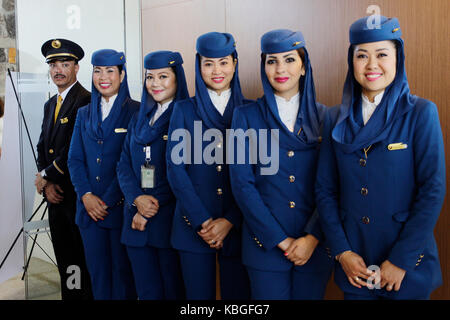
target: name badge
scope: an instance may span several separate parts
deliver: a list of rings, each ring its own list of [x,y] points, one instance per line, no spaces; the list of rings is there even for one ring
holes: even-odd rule
[[[127,129],[125,128],[116,128],[115,131],[115,133],[126,133],[127,131]]]
[[[60,119],[60,123],[63,124],[69,123],[67,122],[69,121],[67,117]]]
[[[147,166],[142,164],[141,169],[141,188],[154,188],[155,184],[155,166],[151,165]]]
[[[406,144],[404,144],[400,142],[401,143],[393,143],[388,145],[388,150],[393,151],[398,150],[407,149],[408,145]]]

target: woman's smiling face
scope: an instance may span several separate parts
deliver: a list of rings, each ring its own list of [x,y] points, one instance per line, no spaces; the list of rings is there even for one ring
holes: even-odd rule
[[[119,92],[120,85],[123,80],[126,72],[122,70],[122,73],[119,73],[119,70],[117,66],[94,66],[92,79],[95,87],[105,99],[109,100],[110,97],[113,96]]]
[[[163,104],[169,101],[173,100],[176,94],[177,86],[176,76],[174,72],[169,66],[165,68],[157,69],[146,70],[146,88],[148,93],[152,95],[153,99],[161,104]]]
[[[200,56],[200,63],[201,75],[203,80],[208,88],[215,91],[220,95],[220,93],[230,88],[230,84],[233,78],[235,72],[236,62],[230,54],[229,56],[218,58],[211,58]]]
[[[300,56],[297,50],[290,51],[272,54],[267,54],[265,62],[265,72],[270,84],[274,90],[274,93],[286,99],[289,99],[293,96],[298,93],[300,77],[305,75],[305,69]]]
[[[388,41],[383,41],[360,44],[355,46],[353,54],[353,62],[354,76],[357,82],[361,85],[363,94],[371,101],[373,101],[374,97],[385,90],[393,81],[395,79],[397,58],[395,45],[392,41],[386,40]]]

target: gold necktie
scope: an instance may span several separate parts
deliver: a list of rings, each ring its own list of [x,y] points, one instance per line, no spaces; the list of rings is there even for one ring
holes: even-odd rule
[[[54,124],[55,124],[61,107],[62,103],[62,96],[59,95],[58,98],[55,110],[54,117]]]

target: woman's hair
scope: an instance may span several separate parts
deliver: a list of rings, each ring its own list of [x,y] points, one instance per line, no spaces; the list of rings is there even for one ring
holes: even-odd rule
[[[2,97],[0,97],[0,118],[2,118],[4,114],[4,101]]]
[[[396,52],[399,50],[400,46],[401,46],[399,42],[395,40],[386,40],[390,42],[394,45],[394,46],[396,50]],[[355,49],[357,45],[356,44],[352,44],[354,45],[351,45],[351,51],[353,55],[354,53]]]
[[[116,66],[118,69],[120,75],[123,69],[123,65],[116,65]],[[96,66],[93,66],[94,69]]]
[[[235,61],[236,59],[233,54],[230,54],[225,57],[231,56],[232,60]],[[207,57],[205,57],[200,54],[199,53],[200,58],[200,62],[205,58]]]
[[[295,50],[298,52],[298,53],[302,61],[302,64],[305,65],[305,52],[303,48],[299,48]],[[264,64],[265,64],[266,60],[267,54],[263,53],[261,53],[261,59]]]
[[[175,76],[176,80],[178,80],[177,77],[176,71],[176,67],[175,66],[171,66],[168,68],[170,68]],[[146,78],[148,69],[145,69],[144,78]]]
[[[176,67],[174,66],[171,66],[167,68],[170,68],[175,75],[176,75]],[[148,69],[146,69],[145,72],[146,75]]]

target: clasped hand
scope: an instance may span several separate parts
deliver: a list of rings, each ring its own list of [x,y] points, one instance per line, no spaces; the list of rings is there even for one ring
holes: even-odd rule
[[[147,219],[143,217],[140,213],[136,213],[133,218],[131,227],[133,230],[144,231],[145,231],[146,223],[147,223]]]
[[[34,184],[35,184],[37,192],[41,195],[47,183],[47,180],[42,177],[41,173],[37,173],[36,176]]]
[[[223,242],[226,237],[233,226],[234,225],[224,218],[219,218],[214,220],[211,218],[207,220],[202,224],[202,229],[198,233],[202,238],[210,247],[218,250],[223,247]]]
[[[345,251],[339,255],[339,261],[344,271],[348,278],[348,281],[354,286],[358,288],[365,286],[369,288],[379,285],[379,289],[386,287],[387,292],[392,290],[399,291],[404,277],[406,273],[406,271],[396,266],[387,260],[383,262],[380,268],[380,275],[379,279],[374,278],[377,282],[373,283],[364,281],[363,279],[367,280],[376,276],[375,272],[368,269],[362,257],[351,251]]]
[[[308,234],[308,235],[295,239],[291,237],[287,238],[278,245],[279,248],[283,250],[285,257],[297,266],[301,266],[307,263],[312,255],[319,241],[312,235]]]
[[[87,212],[90,217],[96,222],[99,220],[103,221],[106,216],[108,215],[107,208],[108,208],[104,202],[97,196],[91,193],[88,193],[84,195],[83,194],[82,201]]]
[[[48,181],[46,185],[43,189],[47,200],[51,203],[54,204],[58,204],[62,202],[64,198],[62,195],[64,192],[60,186],[56,184],[49,182]]]
[[[159,209],[159,204],[158,200],[154,197],[150,195],[142,195],[137,197],[134,201],[138,211],[133,217],[131,227],[133,230],[144,231],[147,223],[147,219],[152,217],[156,215]]]
[[[139,214],[146,218],[150,218],[156,215],[159,209],[159,204],[158,200],[154,197],[150,195],[142,195],[137,197],[134,201],[134,203],[136,206]]]

